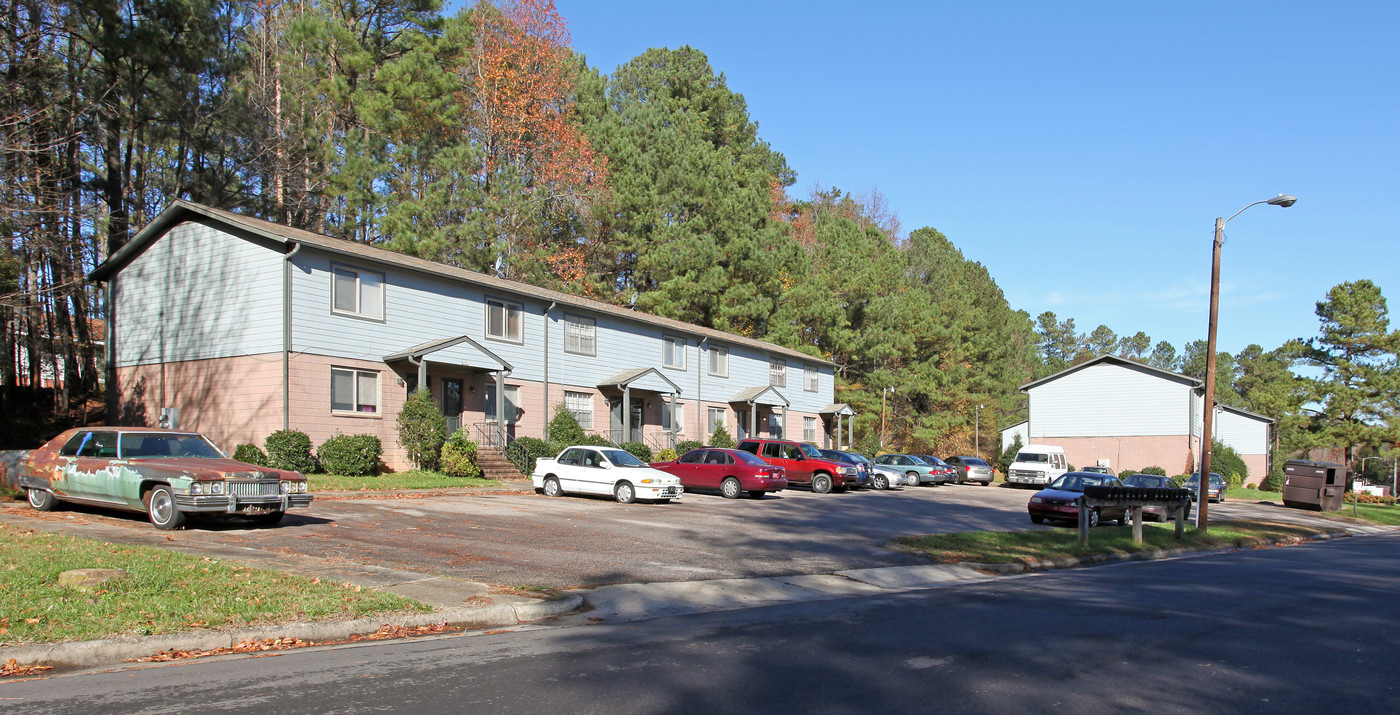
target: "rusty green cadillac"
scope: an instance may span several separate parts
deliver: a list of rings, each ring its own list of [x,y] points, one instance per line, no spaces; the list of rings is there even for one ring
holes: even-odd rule
[[[147,513],[155,528],[166,530],[182,527],[188,514],[232,515],[248,517],[262,524],[278,523],[289,508],[308,506],[312,500],[304,475],[294,472],[263,467],[226,458],[203,434],[150,428],[120,427],[92,427],[66,430],[29,455],[17,483],[26,490],[29,504],[38,511],[51,511],[64,501]]]

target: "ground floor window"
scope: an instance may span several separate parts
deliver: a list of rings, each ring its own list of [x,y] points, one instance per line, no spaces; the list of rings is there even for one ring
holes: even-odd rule
[[[671,417],[672,413],[671,404],[662,399],[662,426],[664,431],[673,431],[678,432],[683,430],[683,406],[679,401],[675,402],[674,409],[675,422],[673,427]]]
[[[810,443],[815,443],[817,438],[817,418],[808,416],[803,418],[803,440]]]
[[[575,418],[583,429],[588,430],[593,429],[593,397],[590,393],[565,391],[565,407]]]
[[[378,384],[379,376],[377,372],[342,368],[331,368],[331,411],[336,412],[349,412],[375,414],[379,413],[379,393]]]
[[[783,416],[778,413],[770,413],[768,416],[768,430],[770,438],[783,439]]]
[[[708,410],[708,430],[705,437],[712,435],[720,428],[726,426],[726,420],[725,409],[721,407],[710,407]]]

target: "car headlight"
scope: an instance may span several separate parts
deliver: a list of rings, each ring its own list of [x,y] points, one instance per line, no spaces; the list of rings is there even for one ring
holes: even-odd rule
[[[856,468],[852,467],[841,467],[837,469],[841,474],[846,475],[853,475],[857,473]]]
[[[192,482],[189,487],[189,493],[193,495],[199,495],[204,493],[204,485],[199,482]]]
[[[279,492],[283,494],[295,493],[295,484],[290,481],[280,481],[279,486]]]
[[[1031,503],[1043,503],[1043,499],[1040,497],[1032,497],[1030,500]]]

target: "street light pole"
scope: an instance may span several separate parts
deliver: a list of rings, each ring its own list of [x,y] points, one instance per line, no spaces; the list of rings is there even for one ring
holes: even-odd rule
[[[980,459],[980,409],[984,406],[981,404],[977,404],[975,412],[975,427],[974,450],[974,456]]]
[[[1224,225],[1250,207],[1263,203],[1285,207],[1293,206],[1297,199],[1292,195],[1280,195],[1273,198],[1252,203],[1239,210],[1228,219],[1216,218],[1212,254],[1212,265],[1207,346],[1207,360],[1203,401],[1203,422],[1200,447],[1201,451],[1199,478],[1197,484],[1198,497],[1197,528],[1203,532],[1208,532],[1208,512],[1213,420],[1217,358],[1216,354],[1217,338],[1217,321],[1220,285],[1221,250],[1223,245]]]

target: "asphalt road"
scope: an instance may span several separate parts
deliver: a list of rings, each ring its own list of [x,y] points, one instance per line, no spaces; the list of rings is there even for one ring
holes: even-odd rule
[[[661,618],[622,624],[538,626],[507,632],[283,652],[274,657],[232,657],[173,665],[143,666],[0,684],[0,705],[7,713],[246,712],[358,713],[363,712],[683,713],[702,712],[930,712],[991,713],[1146,711],[1159,712],[1398,712],[1400,700],[1393,674],[1400,652],[1395,593],[1400,592],[1400,535],[1388,534],[1278,548],[1043,573],[897,595]]]
[[[1032,490],[958,485],[823,495],[795,489],[761,499],[726,500],[717,495],[694,493],[675,503],[621,505],[607,499],[518,494],[318,500],[309,508],[291,512],[278,527],[261,528],[212,520],[194,521],[187,530],[158,532],[140,515],[77,506],[42,515],[18,500],[0,507],[0,517],[15,524],[35,524],[101,540],[198,549],[210,545],[252,548],[331,563],[354,562],[501,585],[567,587],[627,583],[828,573],[844,569],[922,564],[923,558],[886,549],[884,543],[894,536],[947,532],[1067,527],[1032,527],[1024,510]],[[1318,517],[1289,508],[1233,502],[1211,506],[1212,518],[1248,517],[1309,521]]]

